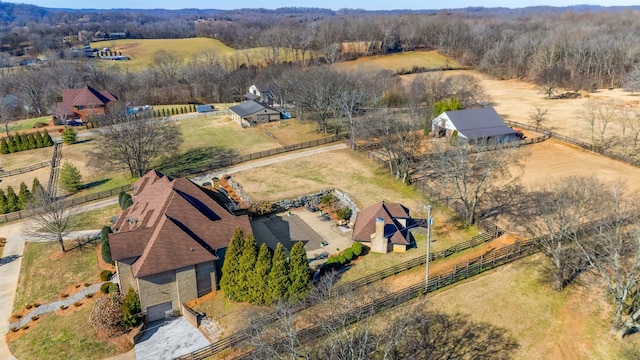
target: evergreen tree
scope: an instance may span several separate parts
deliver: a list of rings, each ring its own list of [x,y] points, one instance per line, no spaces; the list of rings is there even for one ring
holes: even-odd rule
[[[172,117],[174,114],[175,116],[175,108],[172,107],[170,112],[171,112]]]
[[[65,127],[65,128],[62,134],[62,139],[64,144],[73,144],[75,143],[77,139],[77,135],[73,128],[69,127]]]
[[[44,147],[44,140],[42,135],[40,131],[37,131],[35,135],[36,148],[40,148]]]
[[[254,294],[253,295],[250,302],[254,304],[261,305],[268,304],[269,299],[268,294],[268,278],[271,268],[271,262],[272,254],[266,243],[262,243],[259,250],[253,274]]]
[[[272,265],[268,278],[268,287],[269,291],[266,295],[268,296],[268,302],[271,303],[286,299],[286,298],[290,284],[287,267],[286,254],[284,248],[281,243],[278,243],[273,256]]]
[[[288,289],[288,299],[293,300],[300,300],[306,297],[307,293],[311,289],[310,274],[310,269],[308,265],[307,256],[303,246],[303,243],[299,241],[292,247],[289,258],[289,271],[288,273],[291,286]]]
[[[7,203],[7,211],[10,212],[18,211],[19,209],[19,205],[18,198],[14,190],[11,186],[8,186],[6,191]]]
[[[121,325],[128,329],[135,327],[138,323],[140,318],[139,315],[141,311],[141,306],[139,296],[131,286],[125,296],[123,302],[123,317]]]
[[[239,260],[239,272],[237,278],[237,285],[239,289],[238,300],[250,302],[255,294],[255,287],[253,275],[256,262],[257,252],[257,247],[255,237],[251,234],[246,236],[243,244],[242,253]]]
[[[4,191],[1,188],[0,190],[0,213],[3,214],[4,214],[10,211],[8,211],[8,207],[7,198]]]
[[[82,184],[82,178],[80,173],[78,169],[74,165],[69,162],[65,162],[60,170],[60,184],[62,188],[68,192],[73,193],[77,192],[80,188]]]
[[[227,247],[223,264],[221,271],[222,271],[222,276],[220,282],[220,287],[229,299],[236,300],[238,293],[237,280],[239,276],[239,262],[244,245],[244,236],[243,232],[240,228],[236,228],[233,236],[228,247]]]
[[[6,154],[10,153],[8,144],[6,138],[2,138],[2,140],[0,140],[0,153],[2,154]]]
[[[8,141],[8,148],[10,153],[11,153],[19,151],[16,144],[16,140],[14,136],[10,135],[9,134]]]
[[[38,191],[41,186],[39,181],[38,178],[34,178],[32,183],[31,192],[32,196],[33,196],[38,193]]]
[[[43,140],[44,147],[53,146],[54,144],[54,142],[50,135],[47,131],[44,131]]]
[[[14,137],[16,146],[15,144],[16,150],[17,152],[25,150],[23,146],[23,140],[22,136],[18,133],[16,133]]]
[[[36,143],[35,135],[32,133],[28,134],[27,133],[27,137],[28,147],[30,149],[35,149],[37,148]]]
[[[26,209],[31,197],[31,194],[27,186],[24,182],[20,182],[20,189],[18,195],[18,205],[21,211],[22,210]]]
[[[108,239],[108,235],[112,232],[111,228],[109,226],[105,226],[102,228],[101,235],[101,244],[102,246],[101,251],[101,255],[104,261],[108,263],[113,264],[113,262],[111,254],[110,247]]]
[[[123,191],[121,191],[118,196],[118,202],[121,209],[124,210],[133,205],[133,200],[131,195]]]

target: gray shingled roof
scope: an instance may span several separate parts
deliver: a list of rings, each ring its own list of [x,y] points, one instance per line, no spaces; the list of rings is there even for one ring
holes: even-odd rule
[[[513,129],[506,125],[498,113],[492,108],[480,108],[445,112],[460,134],[469,139],[485,138],[499,136],[512,135],[517,133]]]
[[[273,109],[268,106],[252,100],[248,100],[240,104],[230,107],[229,109],[241,117],[245,117],[265,109],[269,109],[274,111],[278,110]]]

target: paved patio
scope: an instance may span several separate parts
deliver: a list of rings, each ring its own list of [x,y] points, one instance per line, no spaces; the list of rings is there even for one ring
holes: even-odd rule
[[[351,246],[351,230],[341,227],[320,212],[312,212],[304,208],[301,208],[265,217],[253,218],[252,227],[258,243],[264,242],[273,249],[279,241],[289,250],[296,241],[303,241],[307,256],[311,259],[322,253],[332,254]],[[322,241],[326,242],[326,246],[321,245]]]
[[[142,337],[134,346],[136,360],[169,360],[196,351],[210,344],[209,342],[200,331],[191,325],[182,317],[178,317],[168,320],[164,320],[153,322],[149,324]]]

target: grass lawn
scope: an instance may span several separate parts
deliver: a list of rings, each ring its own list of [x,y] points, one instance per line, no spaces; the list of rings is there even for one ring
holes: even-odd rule
[[[47,123],[51,120],[52,116],[43,116],[41,117],[33,118],[15,121],[10,124],[9,127],[10,132],[15,132],[24,130],[33,129],[36,123],[40,122]],[[0,130],[4,131],[4,127]]]
[[[113,216],[118,214],[120,210],[119,204],[115,204],[107,206],[101,208],[88,211],[73,215],[70,220],[69,229],[70,231],[85,230],[101,229],[103,226],[112,224],[110,221]]]
[[[181,131],[185,140],[183,144],[183,151],[196,148],[216,146],[228,149],[234,149],[240,154],[247,154],[279,147],[278,143],[267,136],[263,131],[258,128],[243,128],[226,116],[218,115],[216,116],[196,117],[180,120],[177,124]]]
[[[386,55],[379,55],[367,57],[363,57],[352,61],[348,61],[336,64],[339,69],[355,70],[359,68],[377,68],[384,69],[396,72],[409,71],[414,67],[419,67],[428,69],[447,68],[460,68],[462,66],[454,60],[446,57],[434,50],[429,51],[422,50],[418,51],[412,51]]]
[[[66,292],[68,288],[76,284],[93,283],[99,282],[100,269],[97,262],[96,243],[86,245],[61,254],[59,244],[55,242],[26,242],[14,305],[14,311],[34,302],[44,303],[60,300],[60,294]],[[77,244],[74,242],[68,242],[64,245],[69,248]]]
[[[37,359],[100,359],[116,355],[120,352],[116,346],[108,342],[97,340],[90,323],[90,315],[95,302],[91,303],[85,307],[68,315],[59,315],[51,314],[43,316],[42,320],[32,329],[9,344],[9,348],[15,357],[22,360]]]
[[[191,304],[193,309],[215,319],[223,330],[222,337],[228,336],[245,329],[245,327],[248,323],[248,319],[253,316],[265,315],[272,310],[267,307],[262,307],[251,305],[247,303],[240,303],[232,301],[226,298],[222,290],[219,290],[214,293],[208,295],[196,301],[196,304]]]
[[[303,122],[297,119],[289,119],[276,122],[260,125],[259,128],[270,132],[277,140],[281,145],[288,145],[311,141],[322,138],[327,137],[327,135],[317,131],[317,123],[313,121],[305,121]]]
[[[640,336],[635,334],[619,342],[608,335],[611,307],[605,302],[603,292],[599,289],[587,288],[578,284],[583,281],[591,283],[593,279],[582,276],[576,284],[570,286],[562,292],[553,291],[549,283],[544,280],[544,266],[547,260],[540,255],[535,255],[478,276],[424,298],[418,301],[418,306],[427,305],[431,308],[449,313],[460,313],[475,321],[487,322],[493,325],[503,327],[519,341],[521,347],[513,356],[518,359],[611,359],[621,358],[619,351],[640,347]]]
[[[197,38],[175,39],[126,39],[97,42],[91,44],[92,48],[100,49],[107,47],[113,51],[120,52],[125,56],[129,57],[130,61],[104,61],[104,63],[127,67],[131,69],[142,69],[152,65],[154,54],[159,50],[165,50],[185,61],[191,59],[195,56],[206,51],[211,51],[225,57],[233,53],[235,51],[218,40],[207,38],[199,37]]]

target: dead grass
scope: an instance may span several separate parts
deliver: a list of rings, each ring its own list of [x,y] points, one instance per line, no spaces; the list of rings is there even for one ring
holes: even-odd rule
[[[271,310],[269,308],[256,306],[245,303],[240,303],[232,301],[226,298],[222,289],[202,297],[187,304],[195,310],[206,314],[206,315],[215,319],[223,330],[221,336],[225,337],[243,330],[251,317],[265,315]]]
[[[317,131],[317,123],[310,121],[305,121],[303,122],[297,119],[289,119],[266,124],[262,124],[257,127],[263,131],[267,131],[272,134],[275,140],[282,146],[311,141],[326,137],[326,135],[321,132]]]
[[[516,337],[521,346],[513,358],[526,359],[612,359],[620,357],[620,350],[629,347],[636,347],[640,345],[640,339],[637,335],[629,337],[622,344],[607,335],[610,317],[608,304],[604,302],[603,294],[601,290],[574,285],[562,292],[555,292],[544,280],[544,265],[546,261],[541,255],[535,255],[473,278],[428,297],[426,303],[422,298],[417,306],[427,306],[435,310],[451,313],[460,313],[475,321],[487,322],[493,325],[503,327]]]
[[[89,322],[89,318],[94,302],[92,301],[87,304],[73,310],[65,316],[50,314],[42,317],[35,326],[9,343],[9,347],[14,356],[20,359],[100,359],[118,354],[122,352],[117,346],[107,341],[101,341],[96,338]]]
[[[458,68],[462,67],[459,63],[440,54],[434,50],[428,51],[422,50],[385,55],[379,55],[361,58],[351,61],[341,62],[336,65],[338,69],[355,70],[359,68],[366,69],[384,69],[396,72],[400,72],[409,71],[415,67],[430,69],[451,68]]]
[[[95,283],[99,281],[100,268],[96,258],[96,244],[92,243],[61,254],[58,242],[26,242],[14,305],[15,310],[21,309],[28,304],[38,303],[42,304],[59,300],[60,293],[68,293],[68,289],[73,289],[76,284]],[[69,248],[76,242],[69,242],[65,245]]]

